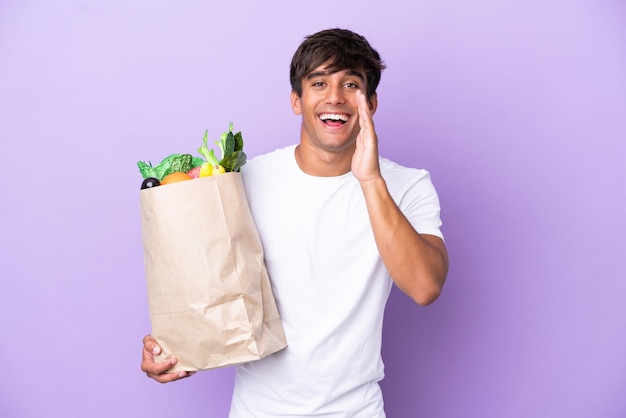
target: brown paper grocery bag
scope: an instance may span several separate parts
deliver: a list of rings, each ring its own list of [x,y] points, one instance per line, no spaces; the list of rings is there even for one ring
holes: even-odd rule
[[[164,361],[169,355],[175,355],[180,362],[171,371],[188,370],[203,370],[243,363],[260,359],[286,347],[285,335],[264,262],[262,245],[245,194],[240,173],[233,172],[201,178],[140,190],[140,199],[144,255],[152,335],[162,347],[162,353],[156,361]]]

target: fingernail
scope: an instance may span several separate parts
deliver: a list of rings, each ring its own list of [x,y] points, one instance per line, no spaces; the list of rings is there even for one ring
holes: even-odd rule
[[[178,377],[182,378],[186,376],[186,372],[185,371],[181,371],[178,375]]]
[[[174,365],[177,363],[177,359],[175,357],[171,359],[170,362],[173,366]]]
[[[160,352],[160,347],[158,346],[154,346],[152,352],[153,350],[153,354],[159,354]]]

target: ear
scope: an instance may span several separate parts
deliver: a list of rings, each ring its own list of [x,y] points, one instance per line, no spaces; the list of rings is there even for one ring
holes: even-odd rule
[[[369,107],[372,115],[374,114],[378,106],[377,93],[374,93],[368,100]]]
[[[291,91],[291,95],[290,97],[292,109],[295,115],[299,115],[302,113],[301,106],[300,107],[301,102],[300,98],[296,92],[295,91]]]

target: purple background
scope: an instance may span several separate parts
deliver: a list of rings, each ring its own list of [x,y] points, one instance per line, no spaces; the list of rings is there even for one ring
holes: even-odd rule
[[[394,289],[387,311],[383,349],[387,374],[383,387],[389,417],[617,418],[626,416],[626,172],[626,6],[621,0],[455,1],[238,2],[118,0],[106,2],[1,0],[0,5],[0,137],[1,141],[0,292],[0,414],[4,417],[225,417],[232,386],[232,368],[203,372],[178,384],[158,385],[139,371],[141,339],[149,330],[138,202],[138,159],[156,161],[170,153],[196,150],[206,128],[217,137],[232,119],[243,134],[250,157],[298,141],[299,121],[289,109],[288,63],[302,37],[327,27],[344,26],[367,36],[389,65],[379,89],[379,110],[375,117],[383,154],[404,164],[430,169],[442,201],[444,228],[452,266],[441,300],[422,309]]]

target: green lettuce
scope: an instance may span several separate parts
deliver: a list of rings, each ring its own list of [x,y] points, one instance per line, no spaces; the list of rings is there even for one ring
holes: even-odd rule
[[[203,160],[198,157],[194,157],[190,154],[171,154],[160,162],[159,164],[153,167],[150,161],[147,163],[140,160],[137,164],[143,178],[155,178],[161,181],[164,177],[173,172],[186,172],[193,168],[202,164]]]

